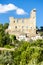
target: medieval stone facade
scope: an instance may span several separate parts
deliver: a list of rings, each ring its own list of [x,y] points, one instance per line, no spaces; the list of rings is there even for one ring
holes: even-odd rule
[[[33,9],[30,13],[30,17],[28,18],[22,18],[16,19],[12,17],[9,18],[10,21],[7,31],[9,34],[17,35],[15,36],[17,37],[21,35],[25,35],[27,37],[31,37],[36,36],[36,9]]]

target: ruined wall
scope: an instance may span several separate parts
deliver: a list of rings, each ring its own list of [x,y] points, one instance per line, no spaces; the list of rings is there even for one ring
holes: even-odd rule
[[[36,9],[33,9],[30,13],[30,18],[25,18],[21,19],[23,18],[17,19],[16,19],[12,17],[9,18],[10,21],[8,29],[9,34],[16,34],[14,35],[18,36],[22,34],[25,34],[30,37],[33,36],[37,35],[36,34]]]

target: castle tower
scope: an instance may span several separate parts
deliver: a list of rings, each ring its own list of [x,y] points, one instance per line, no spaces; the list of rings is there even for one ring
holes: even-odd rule
[[[34,24],[34,25],[36,29],[36,9],[33,9],[30,14],[30,16]]]
[[[32,28],[33,26],[33,31],[36,35],[36,9],[33,9],[30,14],[30,17],[33,25]]]

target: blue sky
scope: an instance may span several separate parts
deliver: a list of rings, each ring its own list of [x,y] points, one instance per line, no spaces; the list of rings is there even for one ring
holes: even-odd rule
[[[38,27],[43,26],[43,0],[0,0],[0,23],[7,23],[8,22],[9,24],[9,17],[12,16],[15,18],[29,18],[30,14],[30,11],[35,8],[36,8],[36,23]]]

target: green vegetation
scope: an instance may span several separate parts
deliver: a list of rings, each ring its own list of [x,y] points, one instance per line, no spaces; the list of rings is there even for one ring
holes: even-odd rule
[[[5,33],[5,29],[7,28],[6,25],[4,25],[0,24],[0,47],[3,48],[9,48],[9,49],[13,48],[14,50],[15,51],[11,50],[13,51],[5,50],[0,50],[0,65],[43,65],[43,40],[39,39],[41,40],[32,41],[28,42],[24,41],[19,41],[17,40],[15,35],[10,35],[7,33]],[[5,26],[5,27],[4,28],[4,26]]]
[[[18,42],[20,43],[19,47],[18,47],[13,51],[0,51],[0,64],[3,65],[43,65],[43,40],[39,40],[32,42],[28,42],[24,41]]]
[[[43,36],[43,26],[39,27],[41,28],[36,27],[36,34],[38,31],[40,35]]]

